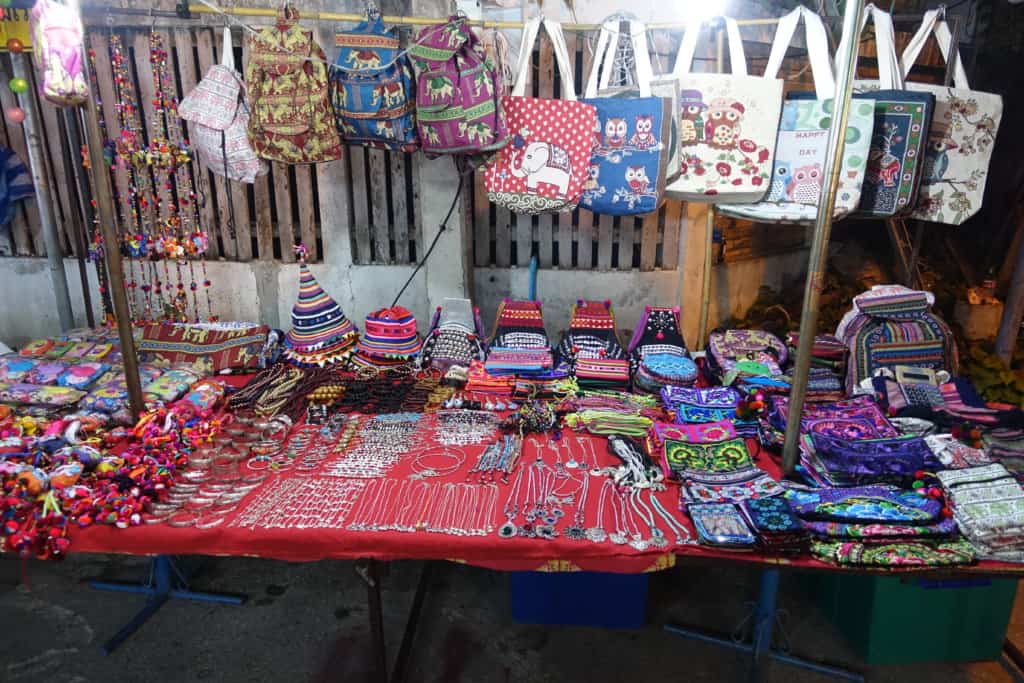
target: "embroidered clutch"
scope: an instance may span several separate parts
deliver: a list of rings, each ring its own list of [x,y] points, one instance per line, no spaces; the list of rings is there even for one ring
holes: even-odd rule
[[[811,438],[816,455],[831,475],[867,482],[873,480],[893,480],[913,478],[915,472],[924,469],[931,464],[931,452],[923,438],[915,436],[903,436],[895,438],[850,440],[814,432]]]
[[[937,500],[912,491],[884,485],[870,485],[857,487],[820,489],[812,491],[788,490],[786,495],[795,513],[805,521],[831,521],[847,523],[885,523],[919,525],[936,523],[941,519],[942,503]]]
[[[744,440],[738,438],[716,443],[701,444],[670,440],[666,440],[664,450],[667,464],[672,471],[678,473],[703,472],[730,472],[754,466]]]

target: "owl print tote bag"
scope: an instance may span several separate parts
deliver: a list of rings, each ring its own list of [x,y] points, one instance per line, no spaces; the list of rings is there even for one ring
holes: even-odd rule
[[[537,17],[526,24],[519,56],[519,68],[512,94],[503,98],[503,106],[512,142],[497,153],[488,164],[484,177],[489,201],[521,214],[536,214],[571,211],[577,206],[583,191],[583,184],[589,176],[592,138],[597,115],[592,105],[576,101],[571,63],[560,23]],[[554,56],[559,68],[563,96],[561,100],[526,97],[525,92],[534,44],[542,26],[546,29],[554,47]]]
[[[585,185],[581,205],[596,213],[610,215],[642,215],[657,210],[663,198],[669,153],[667,141],[670,136],[672,104],[670,99],[652,96],[651,83],[653,76],[648,59],[634,59],[639,96],[615,96],[609,88],[619,37],[619,21],[608,21],[602,26],[583,101],[594,106],[597,112],[589,177]],[[629,24],[632,48],[635,55],[648,53],[645,26],[632,20]]]
[[[718,207],[721,212],[732,217],[763,222],[809,222],[815,219],[824,179],[828,132],[834,110],[835,81],[824,24],[813,11],[801,5],[780,20],[764,74],[777,74],[800,19],[805,24],[807,49],[815,86],[815,93],[794,93],[783,105],[769,191],[763,201],[751,204],[723,204]],[[834,212],[835,217],[845,216],[856,209],[859,203],[874,123],[874,108],[871,100],[854,100],[849,113],[842,164]]]
[[[878,218],[907,213],[914,207],[920,179],[921,155],[934,108],[935,98],[931,93],[905,91],[895,48],[895,35],[891,16],[870,3],[864,9],[861,33],[870,18],[874,24],[879,81],[855,80],[855,98],[872,100],[874,108],[874,126],[857,216]],[[837,53],[844,53],[847,36],[843,36]]]
[[[749,76],[738,25],[732,18],[724,18],[730,53],[731,74],[691,73],[691,67],[702,24],[698,22],[688,25],[681,43],[674,70],[680,85],[680,106],[675,113],[679,135],[679,177],[666,188],[666,195],[674,199],[703,202],[756,202],[764,198],[768,190],[783,95],[783,81],[773,76],[759,77]]]
[[[909,90],[931,93],[936,97],[935,109],[926,144],[917,202],[910,217],[932,222],[959,225],[975,214],[981,207],[993,146],[1002,115],[1003,103],[1000,95],[971,90],[957,49],[955,56],[953,87],[908,82],[904,85]],[[938,10],[931,10],[925,13],[922,25],[908,44],[900,60],[901,74],[906,78],[929,37],[933,32],[945,61],[949,62],[951,35],[945,20],[940,19]]]

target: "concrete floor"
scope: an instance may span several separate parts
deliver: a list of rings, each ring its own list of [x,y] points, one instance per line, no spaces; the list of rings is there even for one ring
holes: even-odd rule
[[[48,683],[217,681],[227,683],[259,681],[364,681],[369,650],[365,589],[349,562],[298,564],[243,558],[205,560],[204,570],[191,584],[195,590],[245,592],[251,600],[239,607],[173,601],[167,605],[115,654],[103,657],[99,646],[142,606],[139,596],[95,592],[80,583],[88,578],[134,578],[146,569],[145,560],[123,557],[75,556],[60,564],[0,559],[0,681],[44,681]],[[611,631],[593,628],[524,626],[512,623],[507,574],[447,563],[437,564],[407,681],[418,683],[556,683],[615,681],[742,681],[743,662],[737,653],[669,635],[660,626],[675,620],[729,633],[738,623],[758,576],[742,568],[680,567],[651,576],[647,627],[639,630]],[[785,622],[796,652],[864,670],[851,648],[800,592],[798,575],[784,575],[780,605],[788,611]],[[969,665],[921,665],[878,667],[868,670],[868,680],[1000,683],[1015,680],[995,662]],[[396,650],[418,575],[417,563],[394,564],[384,584],[386,630],[392,654]],[[766,680],[784,683],[820,683],[829,678],[779,664],[769,665]]]

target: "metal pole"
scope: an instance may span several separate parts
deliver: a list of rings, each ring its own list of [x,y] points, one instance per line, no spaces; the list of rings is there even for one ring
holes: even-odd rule
[[[97,113],[97,93],[90,91],[90,101],[85,104],[86,129],[88,150],[96,195],[95,199],[109,277],[109,288],[118,329],[130,406],[134,416],[138,417],[145,410],[132,331],[132,321],[125,288],[113,188],[103,153],[103,145]],[[82,54],[83,66],[87,82],[91,82],[89,71],[90,65],[87,55]],[[77,0],[69,0],[68,5],[74,11],[80,11]]]
[[[47,255],[61,329],[65,331],[74,327],[74,322],[63,259],[63,252],[58,233],[40,134],[41,126],[33,92],[26,92],[18,96],[20,106],[25,112],[23,127],[27,143],[30,170],[34,186],[41,224],[41,228]],[[26,65],[27,55],[11,53],[14,76],[31,83],[31,79]]]
[[[783,452],[783,465],[785,473],[791,473],[797,461],[802,409],[805,401],[813,343],[817,328],[819,302],[827,264],[827,251],[840,175],[852,93],[852,85],[859,42],[857,38],[863,7],[863,0],[848,0],[844,12],[843,35],[848,37],[843,54],[838,55],[836,90],[834,97],[834,115],[828,132],[828,152],[825,166],[827,171],[819,203],[810,253],[793,379],[790,397]]]
[[[1009,367],[1017,341],[1020,334],[1021,324],[1024,317],[1024,240],[1018,247],[1016,263],[1001,323],[996,342],[996,355]]]
[[[79,213],[71,212],[75,241],[77,245],[79,270],[87,322],[90,328],[95,326],[95,317],[93,312],[87,266],[88,248],[87,225],[91,225],[91,206],[87,211],[88,201],[82,179],[81,142],[77,119],[74,114],[66,108],[61,108],[62,119],[67,137],[61,145],[66,170],[74,175],[74,186],[78,194],[79,204]]]
[[[709,204],[706,219],[702,275],[700,307],[697,344],[696,348],[703,349],[707,339],[711,291],[711,277],[713,265],[713,248],[715,217],[715,208],[713,204]],[[719,26],[714,29],[716,33],[716,72],[721,73],[724,69],[724,58],[725,38],[724,27]]]

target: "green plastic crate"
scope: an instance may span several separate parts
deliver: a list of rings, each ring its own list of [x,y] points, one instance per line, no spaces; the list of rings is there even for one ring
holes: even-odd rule
[[[904,576],[844,575],[832,573],[815,575],[806,582],[818,605],[850,642],[868,665],[991,660],[999,657],[1013,606],[1017,587],[1017,579],[964,579],[940,581]]]

